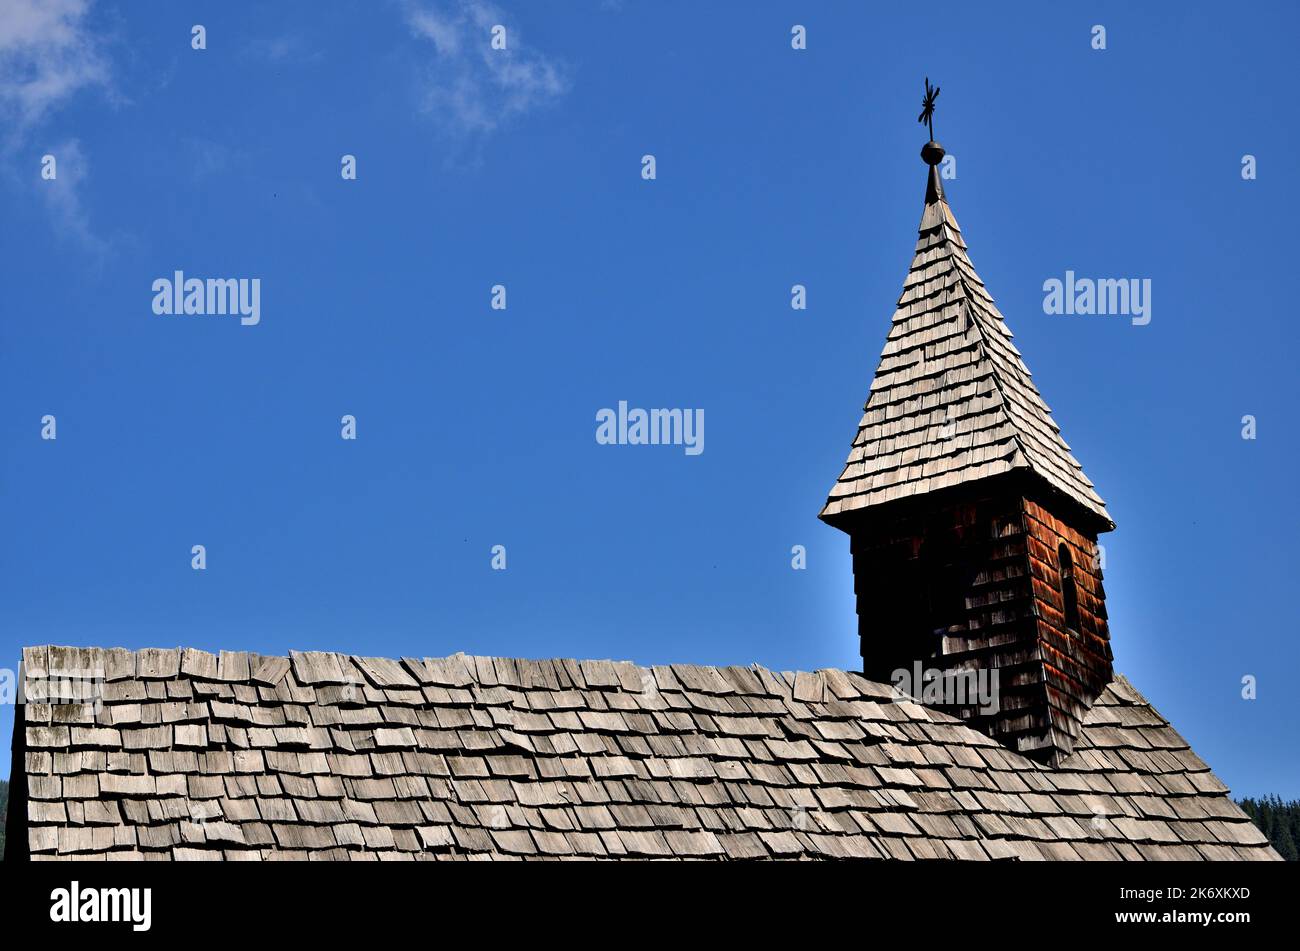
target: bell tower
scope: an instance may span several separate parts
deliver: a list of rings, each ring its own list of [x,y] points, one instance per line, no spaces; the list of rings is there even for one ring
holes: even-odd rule
[[[944,195],[939,167],[945,153],[932,133],[920,154],[927,167],[925,202],[914,254],[846,464],[819,517],[850,536],[864,675],[879,682],[911,684],[906,692],[961,718],[1013,750],[1054,765],[1071,752],[1084,714],[1114,675],[1096,537],[1114,527],[1102,501],[1069,450],[1014,345],[1010,331],[971,263],[960,229]],[[930,123],[937,90],[927,82],[921,121]]]

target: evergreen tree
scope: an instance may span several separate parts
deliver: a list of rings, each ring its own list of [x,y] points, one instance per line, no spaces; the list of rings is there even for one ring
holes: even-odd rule
[[[1248,798],[1240,800],[1238,804],[1264,834],[1282,857],[1288,861],[1300,861],[1300,800],[1285,801],[1275,794],[1260,799]]]

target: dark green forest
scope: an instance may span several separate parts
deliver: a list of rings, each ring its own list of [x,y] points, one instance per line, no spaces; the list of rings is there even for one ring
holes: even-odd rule
[[[1257,800],[1249,798],[1240,800],[1238,804],[1264,833],[1281,856],[1288,861],[1297,861],[1300,857],[1297,847],[1300,842],[1300,801],[1284,801],[1275,795]]]

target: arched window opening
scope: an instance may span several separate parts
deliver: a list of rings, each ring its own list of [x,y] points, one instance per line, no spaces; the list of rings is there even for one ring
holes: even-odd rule
[[[964,564],[958,536],[952,529],[942,528],[928,531],[920,551],[920,558],[925,584],[925,600],[924,607],[928,631],[938,635],[946,634],[955,629],[965,630],[967,624],[966,599],[970,582],[968,567]]]
[[[1072,556],[1066,543],[1062,542],[1058,548],[1058,564],[1065,625],[1068,629],[1077,631],[1079,627],[1078,601]]]

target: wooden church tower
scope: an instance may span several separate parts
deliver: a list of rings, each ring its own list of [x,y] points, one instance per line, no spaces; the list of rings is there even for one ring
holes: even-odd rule
[[[945,151],[932,137],[920,153],[928,168],[925,202],[915,252],[846,465],[819,517],[850,536],[864,675],[883,684],[897,682],[896,671],[923,669],[940,684],[944,676],[996,678],[996,709],[951,701],[960,694],[945,694],[937,705],[1027,756],[1055,765],[1071,752],[1083,715],[1114,675],[1096,536],[1115,527],[1100,498],[1072,455],[1012,341],[1012,334],[973,267],[956,220],[945,198],[938,166]],[[936,92],[928,83],[922,121],[929,121]]]

